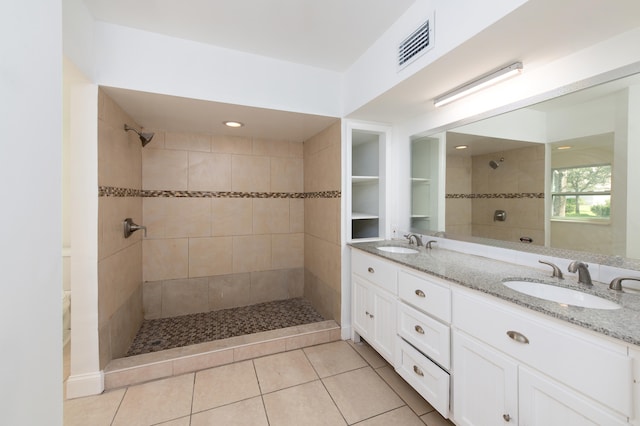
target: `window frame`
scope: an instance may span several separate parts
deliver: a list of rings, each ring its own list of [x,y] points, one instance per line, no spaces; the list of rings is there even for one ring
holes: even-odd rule
[[[580,165],[576,166],[551,168],[551,186],[552,190],[550,192],[550,221],[601,224],[611,224],[611,212],[608,217],[579,217],[553,216],[554,197],[573,197],[601,195],[609,196],[609,205],[611,205],[612,197],[612,189],[613,163],[597,163],[599,164]],[[595,167],[609,167],[610,171],[609,182],[609,189],[601,191],[578,191],[556,192],[553,191],[553,184],[555,171],[560,170],[582,169],[593,168]]]

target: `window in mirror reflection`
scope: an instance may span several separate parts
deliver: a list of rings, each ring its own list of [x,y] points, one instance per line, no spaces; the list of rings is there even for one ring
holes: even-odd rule
[[[552,219],[591,220],[608,220],[610,216],[611,196],[611,164],[590,166],[553,169],[552,174]]]

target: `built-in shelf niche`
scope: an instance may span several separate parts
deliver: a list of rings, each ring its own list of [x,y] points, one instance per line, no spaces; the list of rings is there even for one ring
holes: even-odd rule
[[[365,125],[365,128],[349,128],[351,155],[350,187],[351,191],[350,233],[349,238],[355,240],[384,238],[384,183],[384,146],[387,135],[386,130],[367,129]]]
[[[411,146],[411,176],[410,180],[411,192],[411,208],[410,219],[411,229],[417,231],[430,231],[435,230],[432,215],[437,212],[436,204],[437,200],[436,194],[437,190],[437,171],[438,141],[437,139],[425,137],[412,141]]]

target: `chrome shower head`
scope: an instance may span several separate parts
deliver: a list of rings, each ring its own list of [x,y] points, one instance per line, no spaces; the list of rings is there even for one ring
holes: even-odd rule
[[[147,145],[152,139],[155,133],[151,132],[140,132],[124,123],[124,130],[127,131],[134,131],[139,137],[143,147]]]
[[[499,162],[492,160],[489,163],[490,167],[495,170],[496,169],[498,168],[500,164],[498,163],[502,163],[504,160],[503,156],[502,158],[500,158]]]

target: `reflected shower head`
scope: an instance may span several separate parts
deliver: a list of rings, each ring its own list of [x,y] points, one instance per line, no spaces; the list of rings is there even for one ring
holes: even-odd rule
[[[495,170],[496,169],[498,168],[500,164],[498,163],[502,163],[504,160],[503,156],[502,158],[500,158],[499,162],[492,160],[489,163],[490,167]]]
[[[155,133],[151,132],[140,132],[124,123],[124,130],[127,131],[134,131],[139,137],[143,147],[147,145],[152,139]]]

